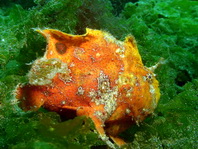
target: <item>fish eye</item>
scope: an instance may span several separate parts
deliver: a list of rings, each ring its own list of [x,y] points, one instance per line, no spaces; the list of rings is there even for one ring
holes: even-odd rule
[[[153,78],[152,77],[150,73],[147,77],[149,79]]]
[[[152,83],[152,80],[153,78],[151,73],[148,73],[146,76],[146,80],[150,83]]]

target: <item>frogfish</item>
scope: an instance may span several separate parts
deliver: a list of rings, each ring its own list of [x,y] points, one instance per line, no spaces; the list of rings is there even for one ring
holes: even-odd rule
[[[86,28],[86,34],[80,35],[72,35],[53,29],[36,29],[36,31],[42,34],[47,40],[47,44],[46,51],[43,57],[34,61],[30,70],[27,75],[28,77],[28,83],[24,84],[19,84],[16,89],[16,97],[20,102],[20,107],[26,111],[30,110],[34,111],[39,109],[41,106],[47,110],[56,112],[67,118],[73,118],[76,116],[85,116],[91,118],[94,124],[100,138],[111,148],[118,148],[127,143],[117,135],[124,131],[132,125],[142,122],[147,116],[153,113],[158,103],[160,96],[159,84],[154,73],[154,70],[158,64],[151,67],[147,67],[143,65],[141,57],[138,51],[137,45],[133,36],[127,36],[124,41],[117,40],[109,33],[104,31]]]

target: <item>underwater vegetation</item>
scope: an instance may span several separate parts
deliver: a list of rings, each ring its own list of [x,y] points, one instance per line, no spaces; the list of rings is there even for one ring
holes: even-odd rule
[[[54,28],[70,34],[84,34],[86,27],[103,30],[110,33],[119,40],[124,40],[124,37],[130,34],[136,38],[137,44],[144,64],[148,67],[152,66],[162,57],[165,59],[166,63],[157,68],[156,72],[160,85],[161,97],[158,106],[153,115],[149,117],[138,126],[134,125],[120,135],[128,144],[125,148],[139,148],[143,149],[162,148],[198,148],[198,91],[198,72],[197,68],[198,64],[198,40],[198,2],[193,0],[140,0],[138,1],[116,0],[36,0],[27,2],[19,0],[0,1],[0,105],[0,148],[43,148],[49,149],[68,148],[107,148],[105,143],[98,138],[94,124],[90,119],[83,117],[77,117],[73,119],[67,120],[54,113],[41,108],[36,112],[25,112],[18,106],[18,102],[14,97],[14,91],[18,83],[27,83],[28,80],[26,75],[30,69],[32,62],[43,55],[45,51],[45,40],[35,32],[32,28]]]

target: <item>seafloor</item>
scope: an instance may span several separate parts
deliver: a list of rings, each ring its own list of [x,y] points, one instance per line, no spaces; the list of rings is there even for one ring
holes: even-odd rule
[[[85,148],[83,149],[107,148],[104,142],[100,141],[91,120],[84,117],[78,117],[72,120],[62,121],[56,113],[49,112],[41,108],[38,112],[25,112],[20,109],[13,95],[13,91],[18,83],[26,83],[27,79],[26,75],[30,68],[33,61],[42,56],[45,50],[46,41],[31,28],[51,28],[58,29],[67,33],[76,34],[80,34],[84,33],[86,27],[108,31],[118,39],[123,40],[126,35],[131,34],[137,39],[138,46],[143,62],[146,66],[152,66],[162,57],[166,60],[165,64],[161,66],[156,70],[157,78],[160,82],[161,98],[155,113],[138,126],[134,125],[121,135],[129,144],[124,148],[143,149],[198,149],[198,40],[198,1],[194,0],[97,0],[6,0],[0,1],[0,148],[25,149],[61,149]]]

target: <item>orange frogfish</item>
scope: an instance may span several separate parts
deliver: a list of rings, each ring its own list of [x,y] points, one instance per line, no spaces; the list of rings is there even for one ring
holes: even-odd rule
[[[31,69],[28,74],[29,82],[26,84],[18,84],[16,91],[16,98],[20,100],[20,105],[23,110],[38,110],[41,106],[51,111],[54,111],[65,117],[70,118],[83,115],[92,119],[95,125],[97,131],[101,139],[105,141],[111,148],[115,148],[124,145],[125,143],[122,139],[118,137],[118,134],[129,128],[132,124],[141,122],[147,116],[153,112],[157,105],[160,95],[159,85],[153,72],[157,65],[148,68],[143,65],[141,57],[138,51],[135,39],[131,36],[126,37],[124,42],[117,40],[110,34],[106,32],[87,28],[85,34],[81,35],[75,35],[67,34],[57,30],[52,29],[36,30],[46,38],[48,43],[44,56],[36,60],[33,64]]]

